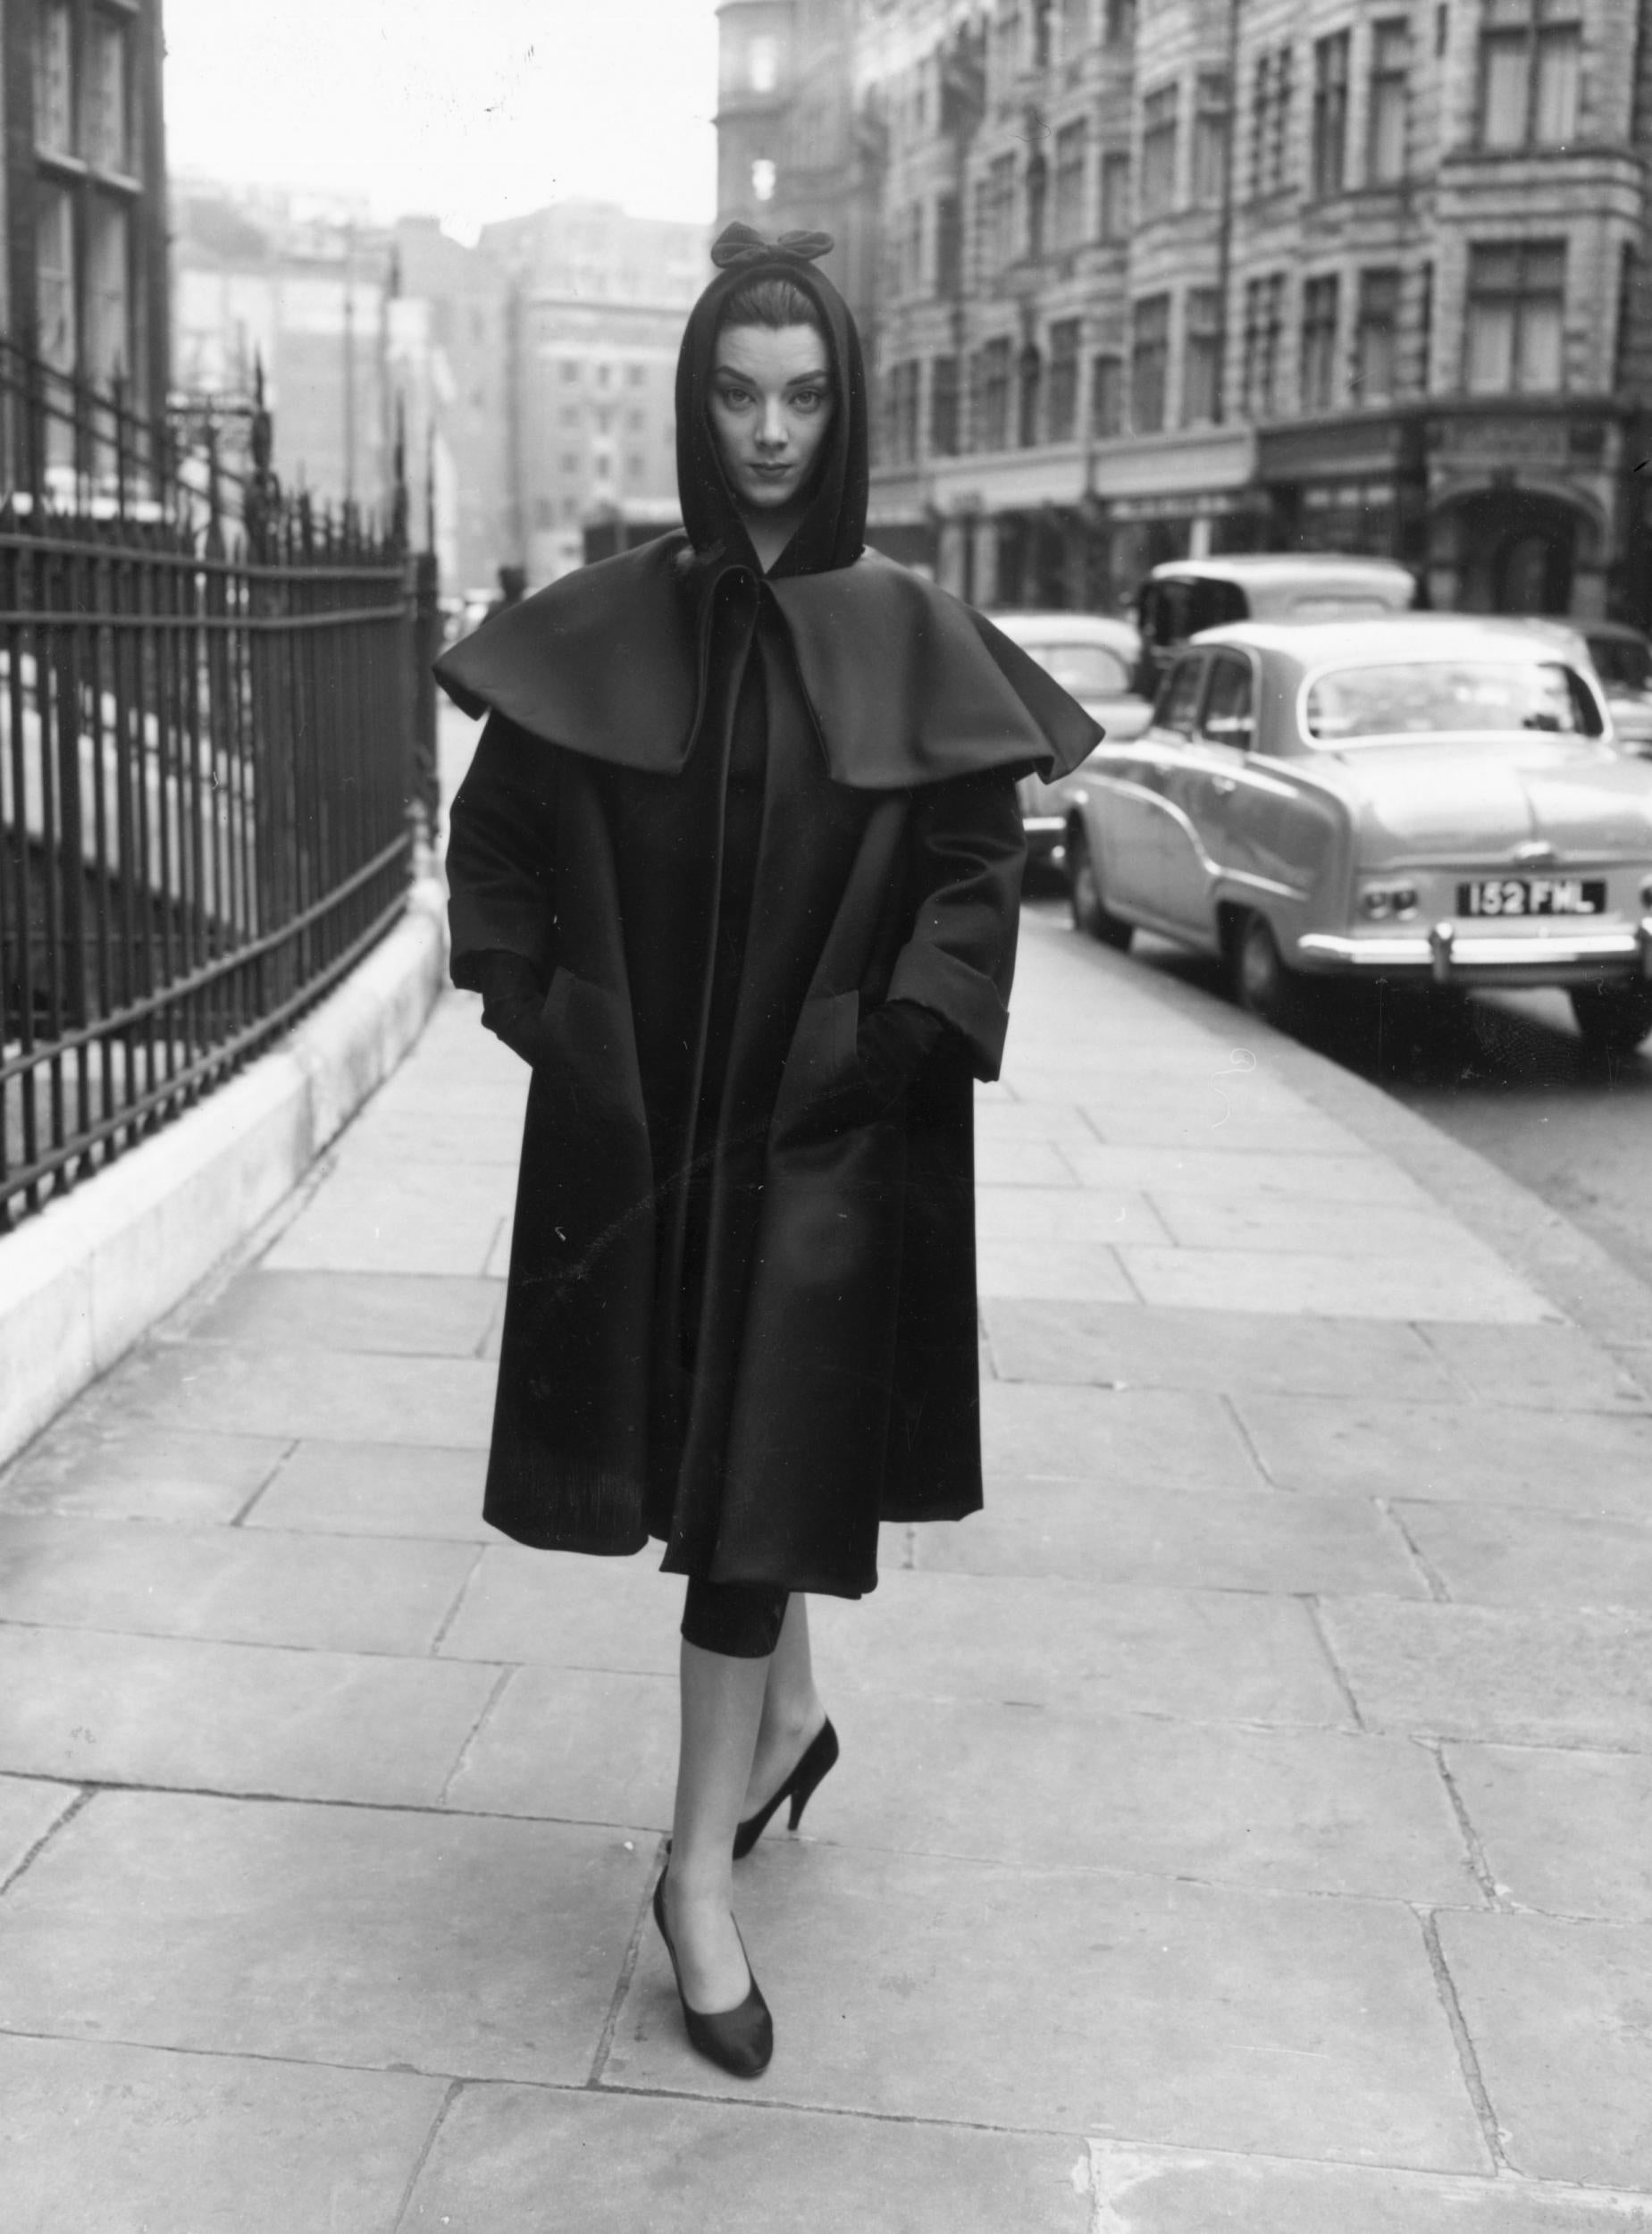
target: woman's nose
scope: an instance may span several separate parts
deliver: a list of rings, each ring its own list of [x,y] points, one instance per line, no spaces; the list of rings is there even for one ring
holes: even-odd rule
[[[779,399],[769,399],[764,404],[759,434],[759,440],[767,446],[779,446],[784,443],[788,434]]]

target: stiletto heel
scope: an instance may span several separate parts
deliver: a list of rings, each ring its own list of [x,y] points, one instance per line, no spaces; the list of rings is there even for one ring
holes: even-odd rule
[[[746,1958],[751,1987],[745,1999],[733,2011],[708,2013],[697,2011],[687,2003],[675,1946],[666,1920],[664,1894],[665,1871],[655,1886],[652,1904],[654,1918],[669,1956],[690,2043],[703,2055],[735,2077],[754,2078],[764,2072],[772,2058],[774,2043],[771,2014]]]
[[[788,1828],[796,1832],[809,1798],[839,1758],[839,1740],[828,1717],[790,1774],[764,1808],[737,1826],[734,1844],[734,1858],[738,1860],[749,1854],[783,1801],[790,1801]]]

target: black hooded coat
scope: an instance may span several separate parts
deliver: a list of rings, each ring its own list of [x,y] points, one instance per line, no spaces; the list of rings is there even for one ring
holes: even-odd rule
[[[502,954],[544,988],[525,1122],[484,1517],[524,1544],[619,1555],[663,1538],[667,1571],[853,1596],[875,1587],[878,1521],[959,1517],[981,1505],[970,1079],[997,1075],[1006,1026],[1024,849],[1014,778],[1075,766],[1100,732],[1021,651],[958,601],[861,546],[867,497],[866,399],[857,337],[842,299],[801,252],[730,243],[725,267],[690,315],[677,378],[678,472],[686,532],[578,572],[487,622],[437,667],[459,706],[491,716],[452,810],[449,867],[454,982],[484,989]],[[815,301],[829,341],[836,404],[804,518],[770,573],[759,569],[723,476],[707,409],[721,307],[740,286],[778,272]],[[859,1026],[886,1001],[914,1002],[944,1023],[939,1044],[887,1106],[865,1095]]]

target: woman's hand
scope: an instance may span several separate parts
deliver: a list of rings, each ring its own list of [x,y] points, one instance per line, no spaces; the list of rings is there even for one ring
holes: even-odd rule
[[[806,1126],[810,1135],[827,1137],[876,1121],[891,1113],[947,1028],[938,1015],[916,1002],[894,999],[870,1011],[860,1024],[857,1035],[854,1064],[809,1113]]]
[[[550,1037],[542,1018],[546,992],[532,965],[515,953],[497,949],[479,957],[474,971],[483,1000],[482,1024],[532,1067],[536,1065],[550,1053]]]

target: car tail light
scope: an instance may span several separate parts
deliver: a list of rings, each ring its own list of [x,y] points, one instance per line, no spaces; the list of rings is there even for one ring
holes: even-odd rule
[[[1419,889],[1411,882],[1368,884],[1362,891],[1359,901],[1359,911],[1365,920],[1374,921],[1414,917],[1420,903]]]
[[[1639,889],[1639,897],[1641,907],[1646,910],[1652,911],[1652,875],[1641,879]]]

